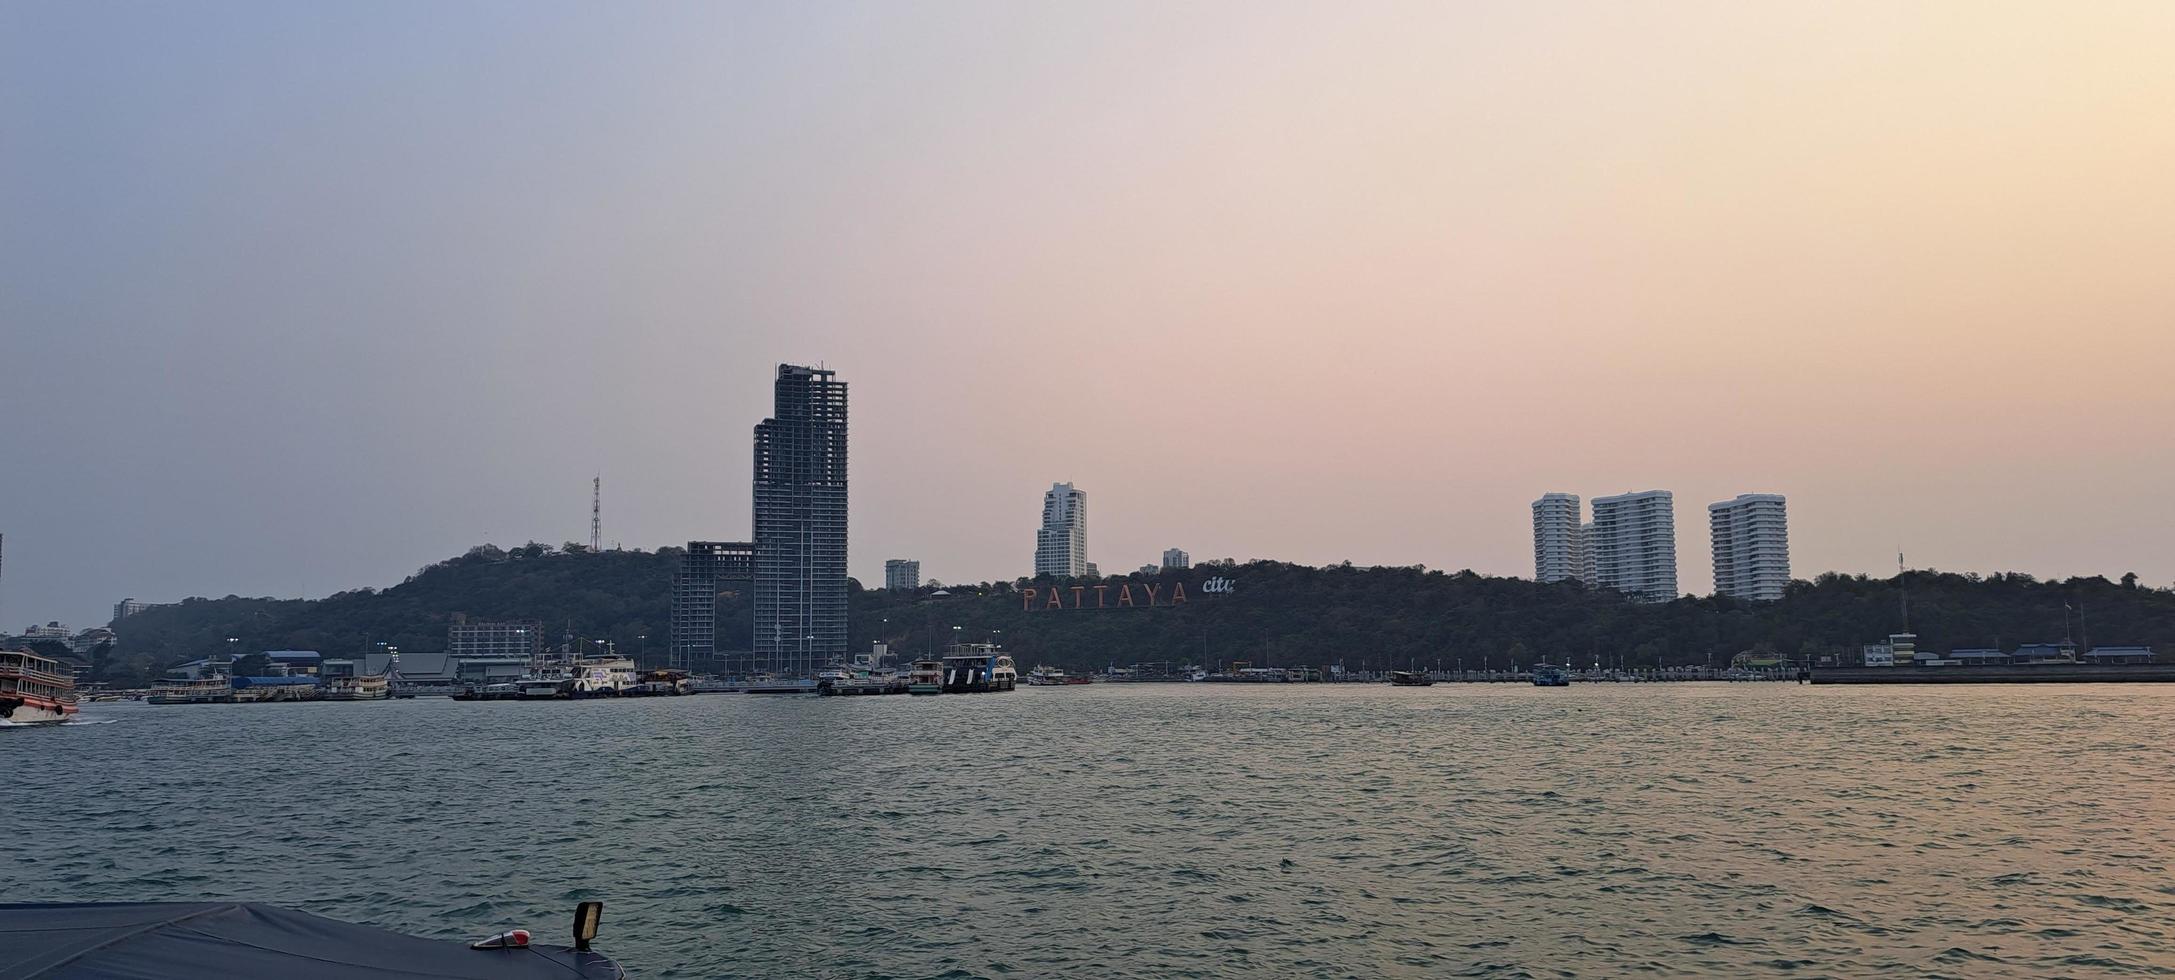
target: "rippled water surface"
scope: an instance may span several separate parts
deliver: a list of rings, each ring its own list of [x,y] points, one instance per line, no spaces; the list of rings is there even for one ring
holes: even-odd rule
[[[86,724],[0,731],[10,788],[11,900],[255,899],[424,934],[463,939],[519,924],[556,936],[578,899],[607,901],[603,946],[638,976],[1718,976],[2070,977],[2175,975],[2175,691],[2146,686],[1925,689],[1682,684],[1536,687],[1109,685],[970,696],[831,699],[712,696],[616,702],[90,706]]]

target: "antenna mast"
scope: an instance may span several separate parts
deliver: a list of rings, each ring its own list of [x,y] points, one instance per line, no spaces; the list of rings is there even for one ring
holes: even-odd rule
[[[590,549],[593,553],[601,550],[601,473],[593,479],[592,518]]]
[[[1903,552],[1899,548],[1898,559],[1898,581],[1902,620],[1902,633],[1910,633],[1907,587],[1905,580],[1905,565]]]

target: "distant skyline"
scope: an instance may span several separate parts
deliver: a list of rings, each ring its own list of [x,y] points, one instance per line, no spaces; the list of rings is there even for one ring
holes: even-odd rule
[[[1094,493],[1093,557],[1105,570],[1135,569],[1175,544],[1194,555],[1533,573],[1530,502],[1544,492],[1674,491],[1683,591],[1710,592],[1704,505],[1754,491],[1788,495],[1792,571],[1891,574],[1899,546],[1915,568],[2175,581],[2175,522],[2158,519],[2175,481],[2175,329],[2175,181],[2175,4],[2139,3],[699,4],[213,2],[167,5],[25,1],[0,6],[0,424],[0,630],[54,618],[88,627],[125,597],[306,596],[385,585],[478,543],[587,541],[591,477],[603,475],[603,541],[647,548],[749,533],[748,426],[767,415],[776,363],[823,364],[854,385],[850,573],[871,587],[899,554],[942,582],[1014,578],[1029,567],[1041,493],[1063,480]]]

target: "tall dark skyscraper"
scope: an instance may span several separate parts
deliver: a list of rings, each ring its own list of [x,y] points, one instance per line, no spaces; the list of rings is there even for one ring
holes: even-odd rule
[[[847,641],[847,386],[828,370],[780,364],[774,387],[774,416],[757,425],[754,432],[753,517],[755,553],[753,646],[757,668],[785,679],[812,678],[817,665],[845,658]]]

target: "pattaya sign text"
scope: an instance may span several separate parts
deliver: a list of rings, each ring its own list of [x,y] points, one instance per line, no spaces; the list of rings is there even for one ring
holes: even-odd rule
[[[1167,586],[1150,583],[1127,583],[1114,584],[1031,587],[1022,589],[1023,611],[1163,607],[1187,604],[1188,598],[1183,583],[1173,582]]]

